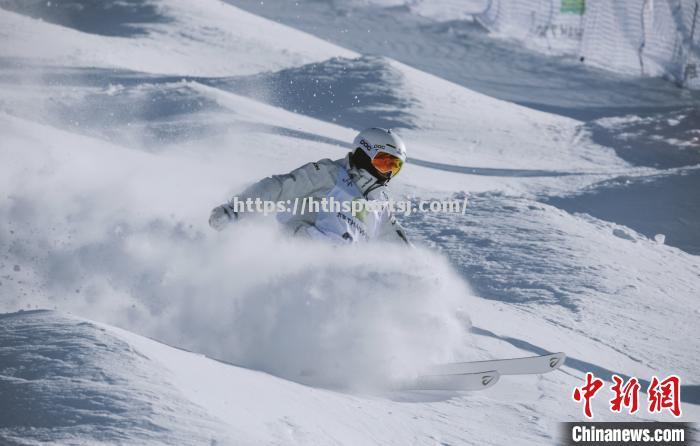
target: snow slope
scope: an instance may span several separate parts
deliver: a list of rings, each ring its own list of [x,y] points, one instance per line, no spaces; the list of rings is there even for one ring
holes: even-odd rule
[[[96,442],[130,444],[300,444],[474,444],[497,445],[513,440],[510,429],[521,430],[517,444],[535,444],[556,439],[556,426],[549,420],[551,411],[574,416],[567,395],[556,391],[564,383],[574,380],[562,371],[541,377],[505,378],[503,385],[480,393],[458,394],[443,392],[389,392],[382,395],[352,395],[311,388],[258,372],[211,360],[203,356],[170,347],[116,328],[52,312],[32,311],[3,315],[0,336],[2,362],[0,390],[11,397],[0,401],[0,409],[14,411],[13,416],[0,420],[0,439],[25,444],[41,441],[45,444],[92,444]],[[18,404],[34,391],[41,388],[41,399],[31,406],[33,412],[16,411]],[[52,421],[50,425],[31,430],[14,427],[27,418]],[[499,424],[509,429],[484,429]],[[84,402],[91,402],[90,412],[86,412]]]
[[[601,221],[584,214],[572,215],[548,205],[524,199],[486,193],[472,196],[470,213],[449,220],[441,214],[416,215],[406,221],[413,231],[442,249],[470,281],[477,295],[499,302],[505,302],[552,325],[557,335],[580,340],[569,344],[571,357],[579,345],[595,340],[598,352],[595,362],[597,366],[643,377],[661,371],[682,370],[682,375],[690,377],[698,366],[695,359],[700,351],[691,327],[698,316],[697,297],[700,262],[697,257],[658,243],[624,226]],[[556,350],[557,343],[540,336],[548,329],[541,325],[535,332],[516,328],[517,338],[551,351]],[[475,325],[500,332],[504,329],[499,321],[482,322],[474,315]],[[615,351],[615,354],[602,354],[601,351]]]
[[[2,315],[0,349],[2,393],[13,392],[12,408],[27,403],[46,418],[0,418],[0,437],[7,442],[83,442],[166,443],[387,444],[531,444],[554,443],[558,421],[581,419],[581,410],[569,397],[586,370],[608,379],[613,372],[648,380],[652,374],[680,373],[684,380],[684,420],[698,421],[698,338],[694,330],[700,286],[699,257],[655,241],[622,224],[562,210],[586,202],[576,198],[603,185],[631,184],[627,197],[643,198],[636,186],[693,172],[684,162],[635,164],[600,140],[582,121],[533,110],[469,90],[454,82],[455,59],[427,73],[391,58],[358,54],[220,2],[150,2],[155,19],[135,23],[131,12],[107,35],[87,12],[49,23],[0,8],[0,191],[0,312],[43,307],[59,311]],[[381,246],[343,250],[286,240],[269,224],[242,225],[220,235],[208,230],[208,210],[259,177],[287,171],[312,159],[342,157],[357,128],[387,122],[408,140],[411,161],[393,185],[398,195],[419,198],[470,197],[467,215],[414,215],[403,220],[420,247],[412,252]],[[429,362],[522,355],[563,350],[571,357],[563,371],[545,376],[504,379],[494,388],[479,394],[414,393],[390,390]],[[502,87],[532,97],[526,79]],[[594,401],[597,418],[612,420],[603,398]],[[102,404],[98,418],[87,417],[82,404]],[[667,202],[689,196],[677,187],[669,187]],[[34,377],[25,373],[37,363],[47,374]],[[82,399],[66,399],[65,381]],[[243,369],[209,359],[201,354],[247,367]],[[646,92],[645,102],[668,95]],[[441,30],[420,28],[440,40]],[[364,13],[361,4],[347,14]]]
[[[642,109],[664,109],[698,104],[700,92],[683,90],[662,79],[632,79],[582,65],[577,58],[551,57],[524,49],[522,43],[496,40],[470,18],[465,17],[466,9],[484,5],[481,1],[419,0],[327,1],[300,0],[295,2],[246,0],[228,0],[232,4],[254,13],[314,34],[329,41],[361,53],[388,57],[468,88],[495,97],[572,117],[585,118],[617,115],[624,111],[634,113]],[[440,13],[430,13],[432,8],[440,9]],[[541,5],[548,11],[549,3]]]
[[[352,57],[354,53],[290,28],[258,17],[216,0],[198,1],[195,8],[190,1],[145,2],[154,6],[153,22],[143,24],[143,35],[130,36],[127,30],[121,32],[129,37],[118,35],[98,35],[38,20],[4,9],[0,2],[0,34],[3,44],[0,48],[0,57],[15,58],[29,57],[47,64],[129,69],[143,72],[182,75],[222,75],[245,74],[303,64],[336,56]],[[28,13],[41,13],[47,2],[25,2],[21,4],[7,1],[7,5]],[[125,23],[137,20],[141,11],[135,4],[132,11],[128,9],[122,19]],[[76,17],[66,21],[70,24],[80,19],[82,9],[79,2],[72,9],[68,4],[66,9],[76,11]],[[106,9],[94,19],[99,22],[114,13]],[[58,5],[69,2],[54,2]]]
[[[212,418],[203,408],[195,405],[172,384],[173,376],[156,361],[104,328],[77,318],[39,311],[0,315],[0,396],[0,438],[3,444],[206,444],[212,439],[224,439],[229,432],[223,422]]]

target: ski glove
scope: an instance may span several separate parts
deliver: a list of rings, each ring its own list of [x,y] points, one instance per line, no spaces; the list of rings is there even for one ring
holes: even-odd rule
[[[238,218],[238,214],[234,210],[232,206],[228,203],[217,207],[212,210],[209,220],[209,225],[216,230],[220,231],[230,223],[234,221]]]

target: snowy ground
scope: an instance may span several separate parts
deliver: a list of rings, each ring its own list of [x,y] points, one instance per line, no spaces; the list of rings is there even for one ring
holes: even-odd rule
[[[524,50],[521,45],[504,41],[496,42],[470,17],[469,12],[482,11],[485,0],[349,0],[332,0],[321,2],[310,0],[287,2],[248,0],[227,0],[232,4],[284,24],[288,24],[360,53],[387,56],[460,85],[492,96],[575,117],[598,117],[650,109],[670,109],[685,105],[697,106],[700,92],[688,92],[660,79],[627,78],[583,67],[576,58],[550,57]]]
[[[259,372],[236,367],[164,345],[122,330],[50,312],[25,312],[3,315],[0,336],[2,347],[3,366],[11,372],[2,381],[3,394],[7,396],[0,404],[12,416],[2,419],[1,432],[5,442],[52,441],[59,444],[91,444],[95,441],[115,442],[122,441],[126,444],[362,444],[503,444],[513,438],[510,429],[487,429],[499,422],[519,432],[520,443],[539,443],[557,433],[557,427],[548,411],[559,410],[573,413],[566,397],[556,395],[562,379],[572,381],[567,375],[515,379],[481,393],[459,395],[442,392],[389,392],[379,395],[350,394],[309,387]],[[22,404],[40,394],[28,409]]]
[[[0,377],[0,438],[4,443],[245,444],[554,444],[559,422],[583,417],[569,395],[587,370],[607,379],[614,373],[641,378],[678,373],[683,377],[683,420],[700,421],[700,345],[695,322],[700,312],[698,96],[655,80],[635,81],[579,69],[568,60],[544,59],[505,42],[491,40],[469,20],[463,4],[447,1],[439,12],[427,2],[308,2],[130,1],[110,3],[80,1],[26,2],[0,0],[0,308]],[[467,215],[418,214],[402,219],[420,248],[409,253],[389,246],[340,250],[282,239],[272,225],[243,225],[216,235],[206,225],[209,209],[254,180],[319,158],[343,156],[356,129],[377,124],[396,128],[407,142],[411,160],[395,183],[396,195],[420,198],[470,197]],[[570,358],[560,371],[540,377],[507,378],[481,393],[407,392],[393,388],[430,362],[527,355],[564,350]],[[593,401],[597,420],[622,420],[610,414],[604,397]]]

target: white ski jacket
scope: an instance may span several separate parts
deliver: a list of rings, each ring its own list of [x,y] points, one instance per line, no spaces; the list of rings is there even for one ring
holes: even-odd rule
[[[387,205],[352,215],[352,211],[335,208],[325,212],[307,207],[302,215],[301,208],[303,199],[313,198],[319,204],[324,197],[329,203],[331,198],[338,203],[366,200],[386,203],[389,199],[386,186],[379,185],[376,178],[364,170],[352,166],[349,155],[343,159],[335,160],[326,159],[306,164],[287,174],[268,177],[254,184],[236,196],[228,203],[213,209],[210,221],[210,226],[220,230],[229,222],[241,218],[247,218],[252,214],[247,212],[235,212],[233,206],[234,198],[240,203],[248,199],[272,202],[290,202],[289,211],[277,213],[277,218],[293,235],[304,236],[319,239],[328,239],[343,244],[377,239],[402,242],[410,245],[403,229]],[[295,200],[299,200],[296,213],[292,211]]]

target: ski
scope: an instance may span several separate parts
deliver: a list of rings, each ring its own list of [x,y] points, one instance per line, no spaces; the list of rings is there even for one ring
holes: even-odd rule
[[[407,389],[414,390],[438,390],[461,391],[473,391],[486,389],[496,384],[500,376],[498,372],[494,371],[484,371],[486,372],[472,373],[444,374],[426,375],[418,377],[411,385],[406,386]]]
[[[540,374],[550,372],[559,368],[564,362],[566,358],[565,354],[560,352],[551,354],[529,357],[467,362],[451,363],[443,364],[432,366],[427,369],[426,374],[435,375],[471,374],[486,371],[496,370],[501,375]]]

